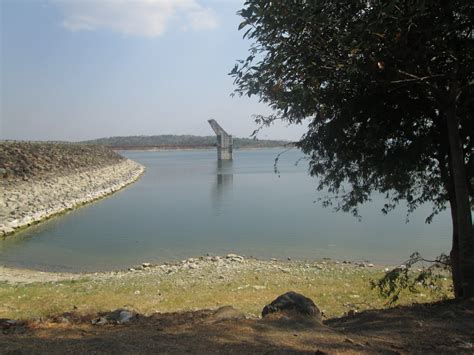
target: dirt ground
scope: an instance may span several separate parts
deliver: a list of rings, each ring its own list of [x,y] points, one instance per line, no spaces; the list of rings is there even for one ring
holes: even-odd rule
[[[431,353],[474,354],[474,299],[460,302],[451,301],[366,311],[350,316],[330,319],[320,323],[303,318],[279,317],[259,319],[254,318],[248,319],[241,313],[231,308],[173,313],[158,313],[148,316],[141,316],[125,324],[93,325],[91,321],[99,315],[79,316],[69,314],[45,320],[39,320],[15,324],[0,322],[0,354],[57,353],[86,353],[90,354],[113,353],[224,353],[228,354],[255,353],[367,354],[374,353],[394,354]]]

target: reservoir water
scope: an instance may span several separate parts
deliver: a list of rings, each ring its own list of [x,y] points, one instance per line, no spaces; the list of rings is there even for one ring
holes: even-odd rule
[[[406,208],[401,206],[387,216],[382,213],[383,199],[375,195],[372,201],[361,208],[362,221],[348,214],[321,207],[317,199],[325,194],[316,190],[316,180],[308,176],[306,160],[294,165],[302,155],[294,149],[282,155],[278,164],[280,175],[274,174],[274,159],[283,149],[234,151],[234,161],[217,163],[215,150],[189,151],[123,152],[124,155],[146,166],[147,171],[137,182],[109,197],[32,227],[0,242],[0,265],[59,271],[94,271],[120,269],[143,262],[164,262],[207,254],[218,255],[233,253],[263,258],[317,259],[327,257],[339,260],[369,261],[377,263],[401,263],[415,250],[429,258],[450,250],[451,227],[447,210],[435,217],[431,225],[423,223],[431,210],[431,206],[423,206],[410,216],[410,222],[406,224]]]

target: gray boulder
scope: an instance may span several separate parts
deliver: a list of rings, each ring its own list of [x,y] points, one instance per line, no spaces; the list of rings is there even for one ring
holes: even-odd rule
[[[291,315],[302,316],[314,319],[315,320],[321,321],[321,312],[312,300],[302,295],[292,291],[291,291],[277,297],[274,301],[264,307],[262,311],[262,317],[264,318],[271,314],[278,313],[282,313],[286,315]]]

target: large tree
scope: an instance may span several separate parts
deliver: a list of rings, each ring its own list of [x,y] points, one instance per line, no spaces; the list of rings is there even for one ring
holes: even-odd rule
[[[244,18],[240,28],[252,42],[247,59],[238,62],[231,73],[235,80],[237,95],[256,95],[273,109],[273,114],[257,118],[257,123],[265,125],[280,120],[296,124],[309,120],[308,130],[296,145],[310,157],[310,174],[319,177],[319,189],[328,189],[337,202],[337,208],[357,214],[357,206],[370,199],[371,192],[379,191],[387,196],[386,212],[402,201],[406,201],[410,211],[426,201],[434,205],[433,216],[449,205],[452,217],[453,239],[451,255],[455,297],[474,297],[474,241],[471,210],[474,193],[473,115],[474,111],[474,3],[470,0],[338,0],[248,0],[239,14]]]

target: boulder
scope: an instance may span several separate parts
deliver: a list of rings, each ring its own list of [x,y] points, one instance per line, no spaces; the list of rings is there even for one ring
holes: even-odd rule
[[[262,311],[262,317],[264,318],[271,314],[277,313],[281,313],[287,316],[289,315],[292,316],[303,316],[314,320],[321,321],[321,312],[312,300],[302,295],[292,291],[291,291],[277,297],[274,301],[264,307]]]

